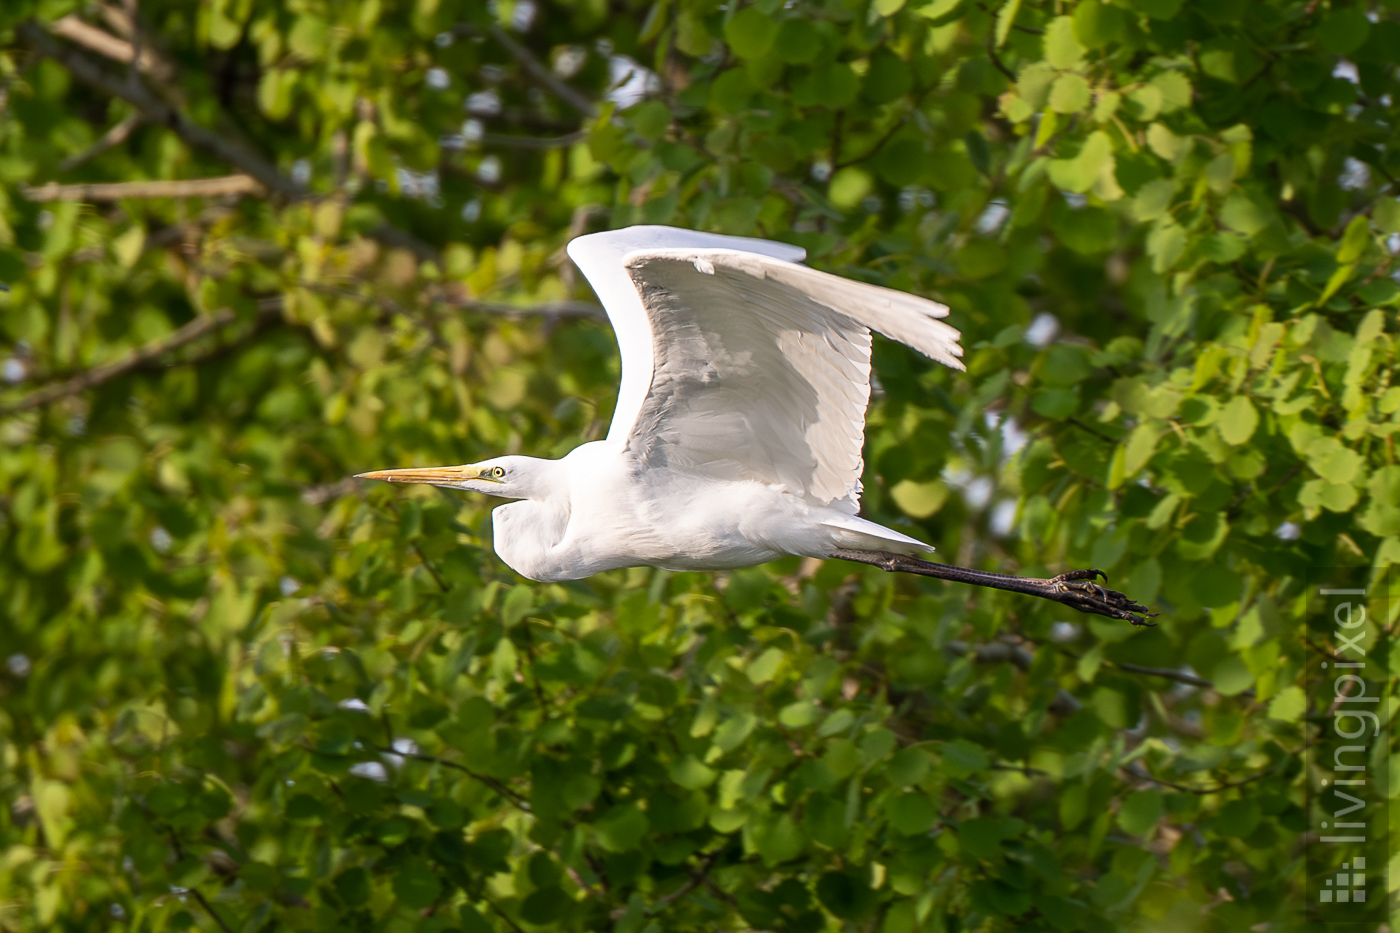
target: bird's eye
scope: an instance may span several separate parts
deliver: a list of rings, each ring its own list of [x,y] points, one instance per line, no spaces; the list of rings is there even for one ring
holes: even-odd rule
[[[493,477],[499,479],[504,477],[506,472],[505,467],[497,466],[491,470]]]

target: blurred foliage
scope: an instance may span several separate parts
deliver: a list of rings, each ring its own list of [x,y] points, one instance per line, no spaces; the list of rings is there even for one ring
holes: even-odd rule
[[[1288,930],[1298,928],[1304,737],[1302,575],[1311,566],[1400,563],[1396,354],[1400,4],[1307,0],[756,0],[450,0],[98,2],[6,0],[0,12],[0,301],[0,929],[534,931]],[[945,300],[969,351],[963,375],[881,342],[866,454],[866,514],[932,540],[948,560],[1036,575],[1092,565],[1163,615],[1146,631],[1018,597],[797,559],[729,574],[610,573],[568,586],[522,583],[490,551],[488,500],[345,481],[361,469],[475,461],[503,451],[555,456],[605,432],[618,374],[613,339],[561,248],[576,233],[642,221],[798,241],[818,267]],[[265,193],[181,198],[163,183],[250,174]],[[1378,744],[1371,763],[1400,786],[1394,747]]]

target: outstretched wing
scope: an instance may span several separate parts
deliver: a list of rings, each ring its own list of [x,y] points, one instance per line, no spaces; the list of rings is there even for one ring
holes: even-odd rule
[[[629,437],[650,389],[654,371],[652,326],[630,274],[624,265],[624,257],[635,251],[670,248],[729,249],[766,255],[796,263],[805,258],[805,249],[791,245],[762,239],[728,236],[657,225],[639,225],[577,237],[567,244],[567,253],[588,279],[611,321],[619,347],[622,368],[618,399],[608,436],[608,440],[623,443]]]
[[[871,328],[959,369],[958,332],[936,319],[947,314],[945,306],[907,294],[836,277],[787,261],[796,250],[786,245],[650,227],[651,236],[671,242],[608,258],[626,268],[631,294],[612,281],[606,294],[587,265],[583,267],[607,307],[623,351],[624,380],[609,439],[626,440],[628,452],[650,466],[727,479],[754,479],[777,484],[819,501],[846,500],[853,512],[859,491],[865,410],[869,398]],[[675,243],[677,236],[710,241]]]

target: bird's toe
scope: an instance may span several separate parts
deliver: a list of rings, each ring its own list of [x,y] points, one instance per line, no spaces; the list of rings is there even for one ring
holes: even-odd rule
[[[1055,578],[1056,588],[1061,594],[1061,602],[1083,612],[1129,621],[1136,626],[1152,627],[1157,624],[1148,620],[1158,615],[1119,591],[1107,589],[1086,576],[1070,577],[1070,573]],[[1074,574],[1099,573],[1096,571],[1075,571]]]

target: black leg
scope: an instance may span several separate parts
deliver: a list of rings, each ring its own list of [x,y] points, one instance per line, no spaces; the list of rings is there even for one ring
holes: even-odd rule
[[[1099,570],[1080,570],[1070,571],[1049,579],[1021,577],[940,564],[890,552],[837,549],[832,557],[869,564],[891,572],[903,572],[974,585],[1007,590],[1054,601],[1088,614],[1095,614],[1128,621],[1137,626],[1156,626],[1149,619],[1158,615],[1119,592],[1107,589],[1094,582],[1097,577],[1108,578]]]

